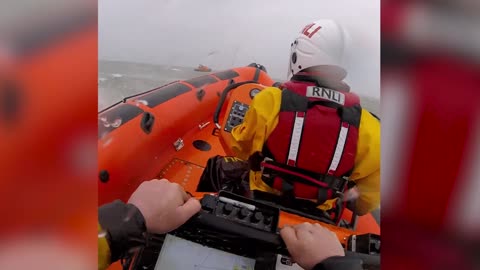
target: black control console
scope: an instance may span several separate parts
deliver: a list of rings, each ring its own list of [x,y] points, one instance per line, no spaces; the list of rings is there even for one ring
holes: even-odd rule
[[[236,126],[242,123],[246,113],[249,107],[249,105],[240,102],[235,100],[230,110],[226,125],[225,124],[224,130],[230,133],[232,129]]]
[[[170,234],[199,244],[256,260],[255,269],[275,269],[276,258],[277,254],[289,256],[285,245],[278,232],[278,224],[281,210],[273,206],[259,202],[222,190],[218,195],[206,195],[201,201],[202,208],[200,212],[186,223]],[[149,235],[145,247],[141,248],[129,263],[128,269],[154,269],[158,257],[166,235]],[[356,256],[362,258],[366,265],[375,265],[379,263],[379,256],[353,253],[347,251],[347,256]]]
[[[278,223],[279,209],[271,206],[259,203],[231,193],[223,193],[222,191],[221,196],[206,195],[201,201],[203,211],[208,212],[212,216],[233,222],[239,225],[244,225],[265,232],[276,233]]]
[[[194,218],[172,233],[173,234],[182,238],[229,252],[238,255],[254,258],[259,254],[268,250],[271,253],[288,255],[284,244],[277,231],[279,218],[279,209],[272,206],[257,202],[229,192],[221,191],[218,196],[211,195],[207,195],[201,200],[202,210]]]
[[[380,255],[380,248],[381,244],[380,237],[379,235],[371,234],[364,234],[362,235],[351,235],[348,240],[347,249],[347,250],[360,253],[374,255]]]

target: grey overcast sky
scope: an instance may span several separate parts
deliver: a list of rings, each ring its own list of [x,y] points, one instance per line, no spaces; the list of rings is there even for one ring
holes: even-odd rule
[[[100,0],[99,5],[99,60],[115,60],[164,65],[194,67],[201,63],[216,70],[245,65],[254,62],[264,65],[273,78],[282,80],[286,79],[290,45],[291,41],[304,25],[314,20],[323,18],[336,20],[347,28],[352,38],[352,57],[347,81],[355,92],[365,96],[380,97],[380,0],[374,0],[188,0]]]

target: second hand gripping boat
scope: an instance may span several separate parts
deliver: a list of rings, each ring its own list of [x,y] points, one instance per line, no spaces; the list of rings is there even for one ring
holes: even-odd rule
[[[199,192],[200,179],[209,158],[216,156],[233,156],[227,146],[232,139],[231,129],[242,122],[244,114],[255,95],[267,86],[271,86],[275,83],[268,75],[264,67],[253,63],[248,66],[217,72],[188,80],[176,81],[161,87],[129,97],[100,112],[98,118],[99,205],[118,199],[126,201],[142,181],[158,178],[165,178],[180,185],[195,198],[202,199],[203,208],[213,200],[218,204],[219,200],[233,202],[234,206],[245,205],[259,209],[266,207],[277,213],[273,218],[276,226],[269,228],[276,237],[273,243],[279,239],[277,230],[287,224],[293,225],[305,222],[319,223],[334,232],[349,255],[363,257],[365,265],[378,267],[380,255],[380,226],[371,214],[358,217],[348,210],[344,211],[339,223],[331,222],[323,216],[296,209],[285,208],[272,202],[263,202],[233,194],[219,195],[224,197],[212,197],[213,192]],[[222,221],[212,226],[220,230],[236,225],[219,225]],[[127,268],[137,269],[139,264],[132,263]],[[210,212],[219,214],[213,206]],[[261,233],[252,238],[260,239]],[[229,245],[225,241],[217,245]],[[263,240],[268,241],[268,235]]]

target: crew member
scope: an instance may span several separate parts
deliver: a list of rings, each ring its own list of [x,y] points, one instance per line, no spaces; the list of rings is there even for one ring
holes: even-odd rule
[[[236,156],[250,162],[250,189],[257,194],[266,193],[292,199],[314,202],[317,207],[330,213],[333,219],[338,221],[346,204],[345,196],[347,189],[355,185],[359,195],[353,207],[357,215],[363,215],[379,207],[380,199],[380,120],[361,107],[359,97],[350,91],[350,87],[343,81],[347,74],[344,65],[347,52],[348,34],[338,23],[330,20],[319,20],[305,26],[291,45],[290,62],[288,72],[289,81],[278,87],[268,87],[256,95],[251,104],[242,124],[231,130],[235,141],[231,147]]]

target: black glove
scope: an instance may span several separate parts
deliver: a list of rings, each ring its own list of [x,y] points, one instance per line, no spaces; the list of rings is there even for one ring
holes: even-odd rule
[[[226,190],[241,195],[245,195],[249,190],[249,169],[248,162],[233,158],[234,157],[224,157],[216,155],[218,156],[210,158],[207,162],[206,168],[202,174],[198,188],[198,191],[205,192],[218,192],[221,190]]]
[[[363,269],[362,264],[362,260],[357,258],[341,256],[335,256],[326,259],[320,263],[316,265],[314,269],[312,270],[361,270]]]
[[[126,204],[119,200],[114,201],[114,202],[101,206],[98,211],[98,216],[99,222],[103,230],[106,231],[106,236],[111,252],[111,262],[115,262],[126,255],[128,251],[134,247],[139,246],[145,243],[145,237],[146,227],[144,217],[137,207],[131,204]]]

